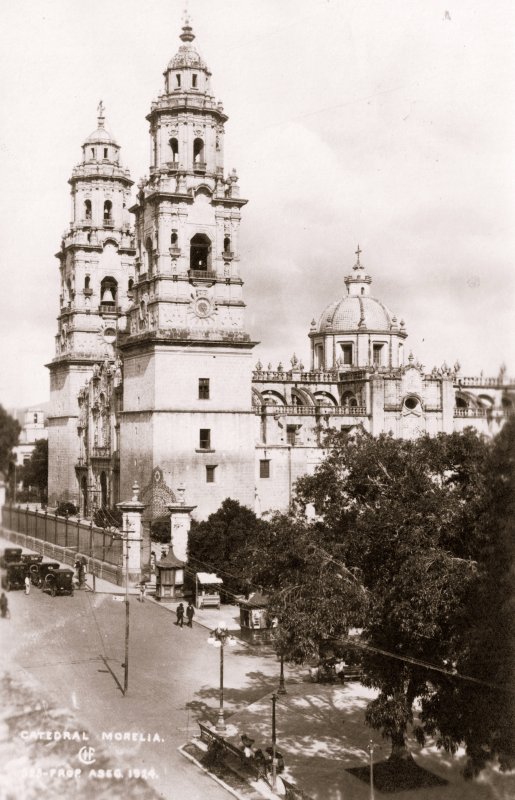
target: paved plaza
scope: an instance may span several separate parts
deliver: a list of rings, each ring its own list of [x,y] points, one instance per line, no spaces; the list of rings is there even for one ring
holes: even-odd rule
[[[11,620],[2,620],[2,668],[18,680],[30,682],[52,706],[67,709],[90,734],[90,744],[97,745],[105,735],[114,737],[100,743],[117,763],[152,768],[157,776],[150,781],[158,796],[166,800],[220,800],[230,795],[183,756],[178,748],[198,733],[197,721],[217,722],[219,652],[207,644],[208,632],[222,620],[237,633],[239,611],[233,606],[197,611],[192,629],[176,627],[174,605],[166,607],[149,598],[142,604],[133,593],[130,598],[129,692],[122,697],[125,620],[123,589],[97,580],[97,591],[76,591],[74,597],[52,597],[34,588],[27,597],[22,590],[9,593]],[[346,769],[367,764],[369,739],[374,741],[376,762],[388,757],[388,745],[364,724],[363,711],[371,692],[356,682],[343,686],[310,683],[305,668],[286,669],[287,694],[280,697],[277,706],[278,747],[286,762],[285,777],[299,785],[314,800],[369,800],[369,787]],[[271,742],[271,693],[277,689],[279,666],[275,654],[267,647],[252,646],[239,641],[236,647],[226,649],[224,702],[229,724],[229,738],[238,745],[243,732],[255,739],[255,747],[266,748]],[[460,775],[464,754],[452,758],[429,747],[422,750],[413,744],[417,763],[450,782],[445,786],[393,794],[404,800],[491,800],[507,800],[515,795],[514,779],[488,770],[478,782],[465,783]],[[77,765],[78,746],[70,742],[69,763]],[[26,745],[19,740],[19,756]],[[12,544],[0,539],[0,548]],[[136,733],[136,741],[126,739]],[[376,791],[376,799],[385,795]]]

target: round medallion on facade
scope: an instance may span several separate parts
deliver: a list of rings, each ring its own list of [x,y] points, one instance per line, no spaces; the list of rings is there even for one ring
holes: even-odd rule
[[[197,317],[204,319],[212,315],[213,311],[213,307],[211,302],[208,298],[204,297],[200,297],[195,300],[194,305],[194,311]]]

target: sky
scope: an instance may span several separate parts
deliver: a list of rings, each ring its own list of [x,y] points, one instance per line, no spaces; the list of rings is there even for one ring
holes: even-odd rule
[[[241,195],[250,201],[243,209],[240,244],[248,329],[257,346],[255,360],[288,366],[293,352],[309,366],[309,327],[327,305],[345,294],[344,278],[354,263],[357,243],[362,249],[361,261],[373,279],[371,292],[407,323],[408,347],[427,369],[459,360],[464,375],[496,375],[502,363],[515,376],[514,182],[515,84],[514,54],[515,4],[510,0],[309,0],[188,0],[196,46],[213,73],[212,88],[229,116],[225,137],[226,170],[237,168]],[[58,250],[70,218],[69,176],[80,159],[82,141],[95,129],[98,101],[104,100],[107,127],[122,147],[122,160],[135,182],[149,172],[148,114],[151,102],[163,91],[163,70],[178,48],[185,0],[19,0],[0,4],[0,176],[0,250],[2,285],[0,296],[0,404],[8,408],[42,403],[50,397],[47,364],[53,356],[59,293]]]

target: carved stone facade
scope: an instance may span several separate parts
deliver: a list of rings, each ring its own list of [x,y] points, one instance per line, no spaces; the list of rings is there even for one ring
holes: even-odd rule
[[[407,325],[371,293],[372,279],[361,262],[361,249],[344,282],[343,296],[331,302],[309,329],[311,361],[306,368],[294,354],[288,368],[249,364],[254,345],[245,329],[239,234],[242,206],[236,171],[224,172],[224,140],[227,115],[212,94],[209,69],[194,47],[191,25],[184,24],[179,50],[166,68],[164,90],[149,110],[151,159],[149,176],[138,183],[134,232],[129,226],[130,176],[119,164],[119,147],[105,129],[102,105],[99,110],[98,129],[83,144],[83,161],[72,173],[73,220],[60,249],[61,301],[55,358],[50,365],[52,410],[49,420],[50,501],[67,498],[79,502],[84,513],[127,497],[135,480],[144,488],[145,526],[172,506],[185,510],[184,497],[197,506],[197,515],[203,519],[230,496],[261,513],[288,506],[296,477],[313,470],[322,457],[323,434],[331,427],[348,431],[358,428],[375,435],[386,431],[403,438],[461,430],[469,424],[491,437],[513,410],[515,387],[502,370],[496,378],[462,378],[459,364],[428,370],[405,352]]]

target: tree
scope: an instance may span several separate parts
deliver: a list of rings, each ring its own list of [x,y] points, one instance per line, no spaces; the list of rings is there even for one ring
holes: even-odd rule
[[[476,680],[459,680],[444,678],[436,681],[437,691],[423,704],[422,715],[427,732],[437,735],[440,745],[451,751],[455,750],[457,742],[464,742],[468,757],[466,775],[474,777],[490,760],[498,760],[501,769],[513,769],[515,765],[515,637],[513,625],[515,614],[515,418],[511,417],[498,435],[484,464],[485,486],[482,506],[475,523],[482,545],[477,560],[476,579],[467,597],[459,630],[459,646],[454,667],[459,675],[470,676]]]
[[[367,594],[363,587],[359,575],[348,569],[334,547],[332,554],[324,549],[322,540],[314,536],[313,526],[300,516],[277,514],[266,527],[262,528],[240,555],[239,562],[254,585],[259,585],[269,596],[268,614],[278,619],[276,649],[292,662],[303,663],[313,658],[322,659],[334,651],[337,640],[348,634],[349,628],[362,622],[367,603]]]
[[[14,418],[0,405],[0,471],[7,475],[12,457],[12,450],[18,443],[19,435],[21,431],[21,427],[17,420]]]
[[[391,759],[407,758],[406,735],[416,698],[429,698],[434,691],[434,673],[422,665],[429,662],[442,669],[457,659],[460,643],[458,620],[469,589],[474,580],[474,564],[482,545],[482,534],[473,527],[474,516],[479,512],[484,491],[482,467],[489,447],[471,428],[463,433],[401,441],[385,434],[375,439],[365,434],[350,440],[342,433],[330,435],[327,457],[312,476],[303,477],[297,484],[297,509],[300,513],[311,502],[319,516],[311,528],[311,538],[354,574],[360,575],[367,595],[367,615],[362,635],[367,647],[364,663],[366,684],[379,690],[378,697],[367,706],[366,720],[392,741]]]
[[[41,502],[45,502],[47,497],[48,477],[48,441],[45,439],[40,439],[35,442],[35,446],[29,461],[22,467],[21,476],[25,488],[33,487],[38,490]]]
[[[188,563],[196,571],[210,571],[218,573],[224,582],[225,593],[247,593],[250,589],[246,571],[243,567],[246,557],[245,553],[249,544],[258,531],[267,524],[258,519],[252,510],[227,497],[218,510],[202,522],[192,522],[188,546]]]

